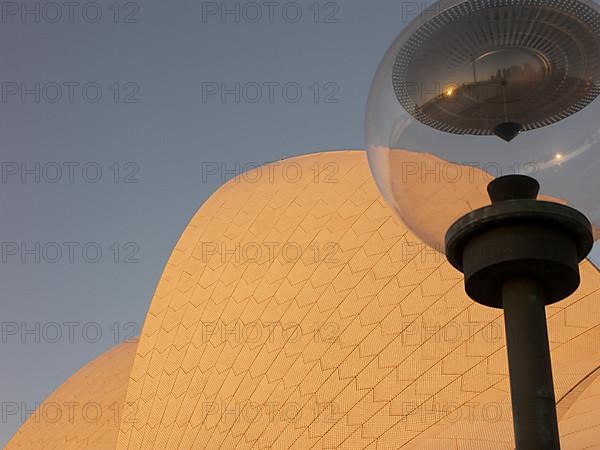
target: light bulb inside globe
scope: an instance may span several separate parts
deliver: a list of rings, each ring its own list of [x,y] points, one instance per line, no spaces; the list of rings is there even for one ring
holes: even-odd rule
[[[600,98],[600,8],[596,1],[577,0],[470,0],[460,2],[431,4],[407,26],[390,48],[377,72],[370,91],[366,120],[366,137],[370,164],[376,181],[386,200],[404,221],[424,242],[443,252],[445,232],[456,220],[469,212],[490,204],[486,186],[497,177],[513,174],[527,175],[537,180],[541,187],[539,199],[570,205],[585,214],[593,225],[596,240],[600,236]]]

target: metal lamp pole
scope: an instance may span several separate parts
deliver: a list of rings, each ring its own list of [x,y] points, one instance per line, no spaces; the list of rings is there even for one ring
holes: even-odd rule
[[[484,305],[504,309],[514,429],[517,450],[559,450],[560,446],[545,310],[545,306],[564,299],[576,290],[580,282],[578,263],[589,254],[593,244],[591,224],[583,214],[568,206],[537,200],[540,185],[532,178],[521,175],[508,175],[496,179],[488,185],[488,192],[492,201],[491,205],[465,215],[451,226],[446,235],[446,253],[451,264],[464,273],[466,293],[474,300]]]

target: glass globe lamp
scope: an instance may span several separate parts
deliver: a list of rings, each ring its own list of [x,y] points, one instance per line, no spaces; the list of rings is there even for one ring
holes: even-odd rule
[[[491,203],[486,189],[489,182],[502,175],[521,174],[534,178],[540,185],[539,199],[570,205],[584,214],[593,225],[594,239],[600,238],[600,56],[600,6],[596,2],[585,0],[469,0],[423,4],[389,49],[377,71],[371,87],[366,114],[366,141],[370,166],[381,193],[403,222],[425,243],[443,253],[445,234],[452,224],[465,214]]]

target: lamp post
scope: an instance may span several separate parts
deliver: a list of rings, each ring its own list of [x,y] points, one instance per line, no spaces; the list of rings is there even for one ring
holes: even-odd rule
[[[368,153],[373,175],[386,200],[402,219],[424,242],[445,253],[449,262],[464,274],[465,291],[475,302],[504,311],[515,440],[518,450],[560,449],[545,307],[564,299],[579,287],[579,263],[587,256],[600,233],[600,101],[600,6],[591,0],[468,0],[446,5],[439,1],[413,20],[397,38],[378,69],[370,93],[366,121]]]
[[[577,210],[560,204],[535,200],[540,186],[533,178],[520,175],[508,175],[496,179],[487,185],[492,205],[476,210],[460,219],[448,230],[446,237],[446,254],[451,264],[465,274],[465,290],[471,298],[484,305],[504,309],[505,324],[515,436],[517,449],[560,449],[559,437],[545,311],[545,305],[564,299],[579,287],[578,263],[591,251],[593,240],[590,222]]]

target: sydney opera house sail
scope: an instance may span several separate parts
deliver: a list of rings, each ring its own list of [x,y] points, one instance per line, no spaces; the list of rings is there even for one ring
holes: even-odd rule
[[[59,404],[96,402],[106,415],[114,403],[124,413],[98,421],[52,422],[32,415],[10,441],[8,448],[197,449],[360,449],[493,450],[514,449],[514,441],[502,310],[484,307],[467,298],[461,276],[442,256],[420,242],[387,208],[374,185],[364,151],[336,151],[291,158],[232,179],[207,200],[187,226],[169,258],[153,297],[138,344],[123,344],[84,367],[45,401]],[[565,450],[599,448],[600,409],[600,272],[587,260],[581,265],[582,285],[569,299],[546,308],[562,445]]]

